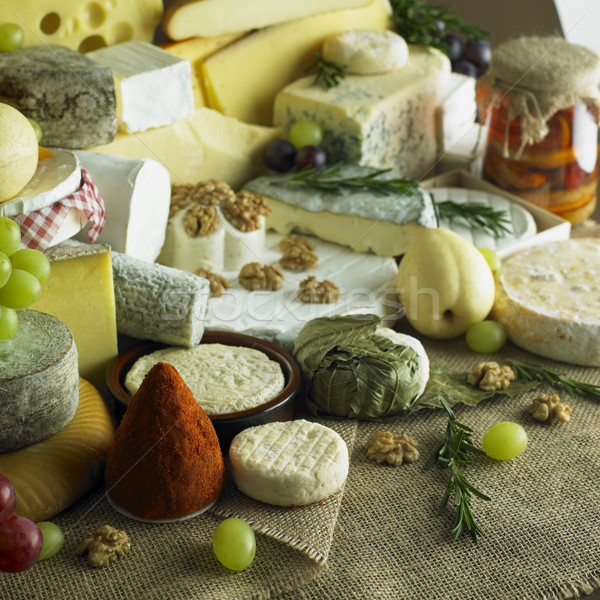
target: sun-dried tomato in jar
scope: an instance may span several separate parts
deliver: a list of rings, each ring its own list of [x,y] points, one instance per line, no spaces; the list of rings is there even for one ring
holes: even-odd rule
[[[598,164],[598,118],[600,103],[600,58],[593,51],[558,38],[525,37],[505,42],[494,51],[488,73],[478,81],[478,95],[482,117],[488,129],[482,176],[497,185],[574,223],[579,223],[591,215],[596,207]]]

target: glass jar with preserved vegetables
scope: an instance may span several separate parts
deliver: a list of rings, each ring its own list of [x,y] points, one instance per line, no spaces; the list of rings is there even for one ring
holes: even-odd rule
[[[591,50],[554,37],[526,37],[506,42],[494,50],[489,70],[478,82],[478,97],[482,118],[487,128],[487,141],[483,158],[482,177],[501,187],[574,223],[582,222],[594,212],[597,199],[598,151],[598,117],[600,105],[600,58]]]

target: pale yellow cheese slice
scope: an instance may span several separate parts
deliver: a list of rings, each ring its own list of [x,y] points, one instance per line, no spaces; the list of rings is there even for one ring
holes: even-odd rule
[[[81,378],[79,384],[79,406],[72,420],[60,431],[47,439],[20,450],[0,454],[0,471],[14,486],[17,498],[15,513],[37,522],[51,518],[80,498],[101,479],[107,452],[113,440],[115,429],[111,414],[101,395],[91,383]]]

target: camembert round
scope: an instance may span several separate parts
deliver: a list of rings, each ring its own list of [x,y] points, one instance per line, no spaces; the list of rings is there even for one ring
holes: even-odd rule
[[[510,256],[503,263],[502,271],[496,282],[496,296],[491,316],[506,327],[509,339],[517,345],[532,353],[552,359],[585,366],[600,366],[600,240],[584,238],[537,245]]]

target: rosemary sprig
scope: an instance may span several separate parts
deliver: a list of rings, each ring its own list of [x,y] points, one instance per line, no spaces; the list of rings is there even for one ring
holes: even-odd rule
[[[439,217],[452,218],[458,217],[464,220],[472,227],[481,229],[498,238],[511,233],[510,222],[507,212],[503,210],[497,210],[490,206],[482,203],[458,203],[448,200],[436,203],[436,206]]]
[[[528,362],[511,359],[509,361],[517,377],[529,381],[539,380],[544,382],[556,389],[562,389],[568,393],[572,398],[577,394],[588,394],[596,399],[600,400],[600,385],[582,382],[568,377],[563,373],[552,368]]]
[[[339,65],[330,61],[325,60],[322,56],[320,52],[315,52],[314,55],[315,63],[309,66],[306,70],[306,72],[310,72],[316,70],[316,74],[315,79],[312,84],[314,86],[319,85],[323,85],[328,89],[338,86],[342,80],[346,77],[346,70],[345,66]]]
[[[489,39],[489,34],[477,26],[457,16],[449,6],[435,5],[428,4],[422,0],[391,0],[393,11],[393,19],[395,30],[409,43],[430,46],[446,52],[446,44],[443,39],[448,30],[461,33],[470,39]]]
[[[474,446],[471,439],[472,429],[466,425],[456,420],[454,412],[442,399],[442,404],[448,414],[449,418],[445,434],[445,441],[429,461],[428,468],[433,467],[436,463],[450,470],[450,479],[437,513],[441,515],[446,509],[451,496],[453,495],[453,504],[456,510],[454,525],[451,531],[456,541],[465,529],[471,534],[472,539],[476,543],[483,532],[477,523],[472,511],[471,500],[473,496],[477,497],[483,500],[490,501],[489,497],[469,483],[460,468],[472,464],[468,454],[485,454],[482,450]]]

